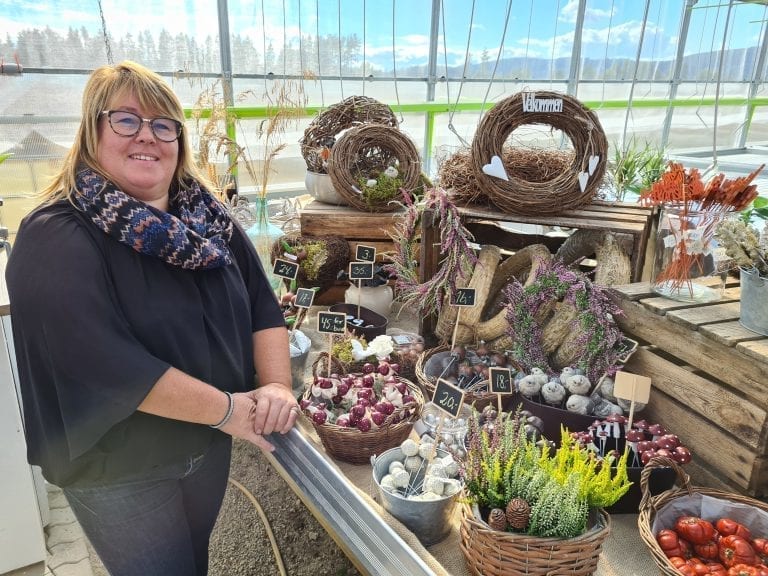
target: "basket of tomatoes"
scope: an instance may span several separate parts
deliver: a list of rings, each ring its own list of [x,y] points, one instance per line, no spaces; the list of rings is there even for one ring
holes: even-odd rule
[[[670,576],[768,576],[768,504],[742,495],[709,488],[693,487],[688,476],[676,462],[666,457],[656,457],[645,466],[641,475],[642,497],[638,519],[639,531],[662,574]],[[651,471],[658,467],[669,467],[676,470],[679,486],[655,496],[649,495],[648,482]]]

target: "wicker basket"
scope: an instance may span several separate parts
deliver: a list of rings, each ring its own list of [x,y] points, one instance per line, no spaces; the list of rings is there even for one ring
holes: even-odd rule
[[[342,461],[354,464],[370,464],[371,456],[380,454],[389,449],[399,445],[410,435],[414,422],[420,419],[421,413],[424,403],[423,395],[417,386],[412,382],[403,378],[397,378],[402,382],[406,383],[409,391],[415,400],[415,406],[411,406],[411,415],[394,423],[390,422],[395,418],[401,416],[404,408],[397,409],[378,429],[367,432],[362,432],[354,428],[341,427],[334,424],[317,424],[312,421],[310,413],[305,410],[305,414],[311,421],[326,451],[333,457]],[[303,398],[307,400],[311,399],[311,387],[307,386]]]
[[[579,536],[568,539],[538,537],[522,534],[494,530],[477,517],[473,509],[466,503],[461,504],[460,545],[468,567],[472,574],[486,576],[504,576],[515,574],[534,576],[564,575],[585,576],[593,574],[597,567],[603,543],[610,533],[610,516],[603,510],[597,511],[597,517],[589,529]]]
[[[666,457],[655,457],[644,466],[641,475],[642,498],[638,518],[638,526],[641,537],[648,547],[661,573],[667,576],[679,576],[680,572],[671,564],[656,541],[654,529],[654,523],[657,517],[663,513],[665,507],[673,503],[677,506],[685,506],[685,512],[681,511],[675,515],[689,514],[702,517],[713,522],[717,519],[711,518],[701,512],[699,496],[720,500],[724,511],[723,515],[739,520],[731,508],[741,505],[750,506],[763,512],[768,516],[768,504],[745,496],[710,488],[695,487],[690,484],[690,478],[674,460]],[[648,484],[651,471],[661,467],[671,467],[676,471],[680,486],[666,491],[656,496],[650,496]],[[657,529],[673,527],[671,523]]]
[[[426,350],[419,356],[415,366],[415,376],[418,383],[422,389],[425,397],[429,402],[434,394],[436,381],[435,377],[427,375],[425,368],[427,362],[432,355],[450,350],[448,345],[443,345],[430,349]],[[464,397],[464,403],[473,407],[480,412],[485,406],[497,403],[498,399],[498,395],[490,392],[480,392],[466,391]],[[486,390],[488,389],[488,380],[477,383],[475,386],[479,388],[485,386]]]
[[[400,365],[400,369],[397,374],[400,377],[412,381],[417,377],[415,372],[416,362],[408,355],[395,350],[389,356],[389,363],[396,363]],[[331,373],[336,373],[341,375],[357,373],[361,372],[365,361],[343,362],[334,356],[331,360]],[[319,352],[315,360],[312,365],[312,376],[328,376],[328,352]]]

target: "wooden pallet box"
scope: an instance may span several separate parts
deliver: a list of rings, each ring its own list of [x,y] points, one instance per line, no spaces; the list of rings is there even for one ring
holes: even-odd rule
[[[739,289],[737,285],[726,289],[724,297],[720,302],[696,305],[682,303],[653,295],[647,282],[611,288],[612,296],[625,313],[616,320],[627,336],[642,342],[642,346],[630,359],[625,370],[652,378],[652,391],[648,407],[637,416],[661,424],[678,435],[683,443],[691,449],[694,459],[686,468],[695,484],[743,493],[755,497],[768,496],[768,349],[768,339],[741,326],[739,322]]]
[[[324,235],[331,234],[343,237],[350,242],[350,259],[354,259],[357,244],[362,244],[375,247],[377,251],[377,261],[387,260],[387,254],[392,251],[394,246],[390,234],[394,232],[396,224],[403,218],[403,212],[379,213],[372,213],[364,212],[348,206],[338,206],[322,203],[315,200],[300,210],[300,219],[301,233],[305,235]]]

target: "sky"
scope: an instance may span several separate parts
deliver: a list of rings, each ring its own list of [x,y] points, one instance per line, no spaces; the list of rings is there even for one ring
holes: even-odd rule
[[[300,35],[345,36],[355,33],[364,44],[366,59],[379,66],[392,67],[393,44],[398,66],[427,63],[433,0],[229,0],[230,33],[253,37],[256,45],[272,43],[277,49],[291,39],[297,44]],[[463,63],[467,53],[474,62],[484,59],[492,63],[502,48],[504,57],[557,58],[571,55],[579,0],[439,0],[443,10],[439,25],[440,64],[455,66]],[[676,53],[684,0],[587,0],[582,48],[584,57],[602,60],[608,57],[636,58],[639,40],[643,38],[642,59],[671,59]],[[216,4],[213,0],[146,0],[138,4],[117,0],[102,0],[104,17],[112,37],[148,30],[157,35],[163,28],[169,32],[194,34],[199,40],[218,35]],[[685,47],[685,53],[718,51],[724,41],[725,21],[730,20],[725,40],[727,48],[741,48],[758,44],[766,14],[765,6],[737,2],[729,17],[726,0],[699,0],[692,12],[690,35]],[[69,26],[84,27],[94,34],[101,30],[98,0],[45,1],[41,0],[0,0],[0,35],[10,34],[12,39],[20,30],[47,26],[65,35]],[[642,26],[646,6],[648,10],[646,27]]]

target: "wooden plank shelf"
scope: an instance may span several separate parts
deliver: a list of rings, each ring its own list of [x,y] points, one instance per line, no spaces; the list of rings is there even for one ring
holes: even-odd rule
[[[717,302],[702,304],[682,303],[654,295],[648,282],[610,287],[611,296],[625,313],[616,319],[625,334],[643,344],[626,365],[626,370],[652,378],[653,389],[649,403],[641,417],[657,422],[674,431],[693,452],[694,460],[689,470],[695,484],[705,485],[758,497],[768,496],[768,338],[744,328],[739,322],[739,289],[736,285],[727,288],[723,299]]]

